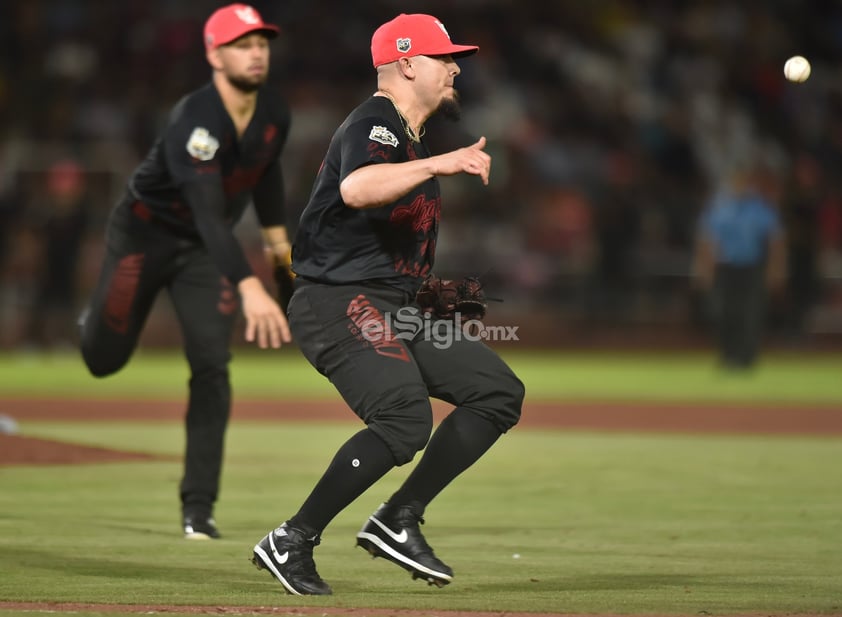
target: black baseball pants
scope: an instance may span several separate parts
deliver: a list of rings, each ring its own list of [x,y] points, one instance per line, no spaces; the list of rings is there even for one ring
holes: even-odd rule
[[[433,423],[430,396],[468,410],[491,422],[502,434],[519,422],[524,386],[499,355],[481,341],[467,336],[450,322],[435,322],[424,318],[407,293],[386,285],[323,285],[300,280],[289,306],[289,318],[293,336],[308,361],[332,382],[349,406],[390,449],[397,465],[408,463],[416,452],[424,448],[431,434]]]
[[[173,304],[182,332],[184,349],[190,372],[189,395],[186,416],[186,447],[180,492],[184,513],[210,513],[219,491],[225,434],[230,413],[231,396],[228,367],[230,359],[230,341],[239,305],[236,292],[211,261],[205,249],[197,242],[173,236],[168,230],[134,214],[131,201],[127,199],[112,212],[106,232],[106,252],[99,280],[82,320],[81,349],[86,365],[94,376],[103,377],[119,371],[129,360],[138,343],[142,330],[159,292],[166,290]]]
[[[719,265],[716,270],[714,291],[716,335],[721,359],[726,365],[736,367],[749,367],[755,363],[758,355],[765,324],[766,314],[765,310],[766,304],[763,274],[763,268],[759,266],[741,266]]]

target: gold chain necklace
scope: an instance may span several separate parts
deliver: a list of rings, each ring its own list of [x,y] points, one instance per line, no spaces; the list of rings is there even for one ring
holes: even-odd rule
[[[396,102],[390,94],[382,90],[378,91],[391,102],[395,110],[402,122],[407,137],[414,143],[420,143],[421,139],[425,133],[425,126],[421,125],[419,132],[416,134],[410,127],[409,122],[401,111]]]

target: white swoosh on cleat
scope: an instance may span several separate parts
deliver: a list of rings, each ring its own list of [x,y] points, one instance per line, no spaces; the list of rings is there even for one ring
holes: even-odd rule
[[[288,551],[281,555],[277,550],[274,544],[273,535],[274,537],[274,532],[270,532],[269,536],[271,549],[274,557],[276,561],[280,564],[284,564],[287,562],[289,555]]]
[[[406,529],[402,529],[398,535],[394,532],[387,526],[380,522],[379,520],[372,516],[370,519],[373,522],[379,527],[391,538],[396,542],[401,543],[405,543],[408,539],[408,534]]]

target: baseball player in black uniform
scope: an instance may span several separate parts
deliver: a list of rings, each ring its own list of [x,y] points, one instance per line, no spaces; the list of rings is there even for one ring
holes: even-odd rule
[[[286,232],[284,192],[280,156],[289,131],[290,117],[286,102],[265,84],[269,68],[269,39],[278,35],[278,26],[265,23],[253,7],[233,3],[212,13],[204,28],[207,59],[212,68],[212,81],[181,99],[172,110],[162,134],[129,179],[126,193],[110,214],[106,232],[106,252],[98,283],[82,319],[81,351],[90,373],[101,378],[119,371],[129,360],[158,292],[167,289],[182,329],[185,354],[190,368],[189,399],[186,416],[186,451],[180,491],[185,538],[200,539],[220,537],[212,513],[218,495],[225,434],[230,412],[230,342],[241,299],[246,325],[246,340],[274,349],[291,340],[285,315],[254,273],[232,229],[249,203],[253,202],[269,252],[278,260],[288,260],[290,248]]]
[[[331,594],[331,588],[317,573],[312,553],[329,521],[392,468],[410,462],[418,450],[426,450],[406,482],[368,520],[357,535],[357,545],[410,571],[413,576],[439,586],[450,583],[454,571],[436,556],[419,529],[427,504],[456,477],[480,458],[519,418],[525,387],[496,353],[481,342],[454,337],[444,345],[420,332],[400,337],[389,321],[403,309],[412,310],[415,293],[433,266],[441,207],[438,177],[469,173],[488,183],[490,164],[483,137],[470,146],[432,157],[422,139],[424,122],[437,111],[456,116],[459,104],[453,83],[460,70],[454,58],[474,53],[478,47],[453,44],[441,22],[428,14],[401,15],[376,30],[370,47],[378,76],[378,91],[350,113],[333,137],[302,216],[292,252],[297,284],[288,313],[293,334],[307,359],[332,382],[366,427],[342,445],[318,483],[296,513],[264,537],[253,549],[253,563],[270,571],[290,594]],[[456,406],[433,435],[432,396]]]

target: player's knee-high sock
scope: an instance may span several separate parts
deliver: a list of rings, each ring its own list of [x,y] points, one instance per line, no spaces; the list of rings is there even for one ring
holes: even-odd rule
[[[368,429],[364,429],[352,437],[339,449],[322,477],[296,515],[288,521],[290,525],[308,532],[320,533],[336,515],[386,473],[395,466],[394,457],[384,441]]]
[[[389,500],[390,504],[411,505],[418,515],[422,515],[427,504],[454,479],[473,464],[494,444],[501,434],[494,424],[463,407],[458,407],[445,418],[433,435],[419,463],[396,493]]]

